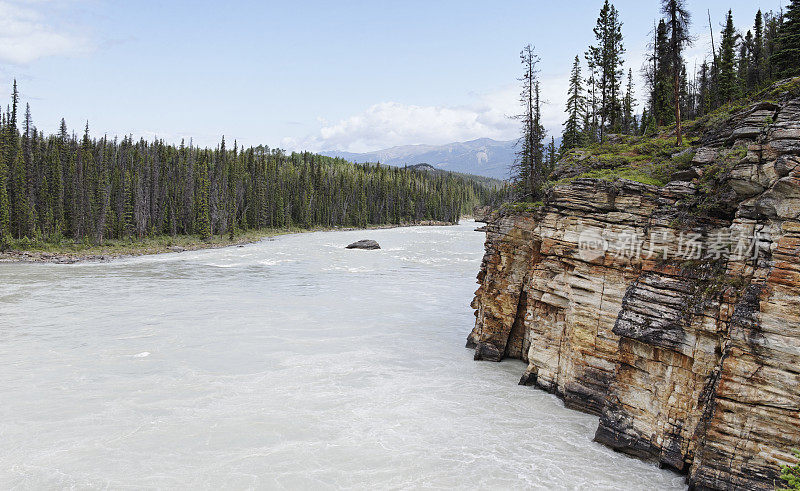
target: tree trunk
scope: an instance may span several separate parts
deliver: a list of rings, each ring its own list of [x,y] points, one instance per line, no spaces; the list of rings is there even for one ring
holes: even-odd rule
[[[674,77],[674,102],[676,125],[676,132],[677,138],[676,145],[678,146],[682,145],[682,133],[681,120],[680,103],[679,76],[677,68],[676,66],[674,69],[675,72]]]

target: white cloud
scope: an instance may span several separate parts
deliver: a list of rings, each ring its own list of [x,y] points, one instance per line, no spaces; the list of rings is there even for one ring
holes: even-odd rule
[[[410,144],[440,144],[486,137],[501,140],[515,139],[519,133],[519,123],[511,117],[519,111],[519,87],[509,86],[490,93],[476,95],[473,103],[460,106],[431,106],[409,105],[396,102],[382,102],[374,104],[362,112],[335,122],[330,122],[320,119],[321,126],[317,132],[305,138],[286,138],[281,142],[282,146],[291,150],[310,150],[315,151],[330,150],[362,152]],[[566,87],[567,76],[550,76],[541,78],[542,101],[556,101],[551,104],[542,104],[542,117],[544,126],[555,135],[559,134],[563,115],[562,101]]]
[[[431,144],[472,139],[484,136],[501,139],[512,137],[515,124],[494,108],[484,107],[458,107],[407,105],[395,102],[381,102],[371,106],[362,112],[331,124],[321,119],[321,128],[315,134],[300,140],[285,139],[281,145],[294,149],[327,150],[336,150],[360,152],[406,144],[427,143]]]
[[[0,61],[16,64],[25,64],[46,56],[59,55],[68,55],[86,52],[90,49],[88,39],[80,35],[70,32],[62,26],[57,26],[48,21],[43,11],[52,9],[53,5],[48,5],[44,2],[23,2],[7,1],[0,1]]]

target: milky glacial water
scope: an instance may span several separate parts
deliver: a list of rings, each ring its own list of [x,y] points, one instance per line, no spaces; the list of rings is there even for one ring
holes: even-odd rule
[[[401,488],[684,489],[683,477],[611,451],[592,441],[598,418],[565,409],[558,399],[537,389],[516,385],[525,365],[517,361],[475,362],[463,343],[475,320],[470,305],[483,249],[483,234],[473,231],[474,221],[454,227],[419,227],[385,230],[312,233],[284,236],[247,246],[72,265],[0,263],[0,489],[78,488],[322,489],[337,488]],[[382,251],[344,250],[344,245],[362,238],[378,239]]]

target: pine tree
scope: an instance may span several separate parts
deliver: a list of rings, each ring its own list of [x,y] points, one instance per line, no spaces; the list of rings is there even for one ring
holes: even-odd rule
[[[760,8],[756,14],[753,31],[754,31],[751,47],[751,61],[747,77],[747,86],[750,91],[760,86],[762,82],[762,76],[764,53],[764,40],[763,17]]]
[[[81,198],[79,202],[82,209],[81,217],[82,231],[82,236],[90,237],[97,235],[96,224],[96,220],[99,215],[99,206],[100,204],[97,191],[99,182],[99,176],[93,153],[93,143],[90,137],[88,120],[87,121],[78,154],[79,165],[82,170],[83,177]]]
[[[200,168],[199,184],[197,196],[197,224],[196,229],[198,234],[202,240],[207,241],[211,239],[212,231],[209,202],[210,186],[208,175],[208,163],[204,160],[199,164]]]
[[[777,77],[774,56],[778,50],[778,39],[780,32],[780,28],[783,23],[783,16],[782,11],[777,14],[770,11],[763,15],[764,31],[764,35],[762,63],[762,82],[772,80]]]
[[[800,42],[800,0],[791,0],[783,17],[783,22],[780,26],[776,42],[776,51],[772,58],[772,62],[775,66],[778,75],[782,77],[788,77],[800,74]]]
[[[740,85],[740,93],[745,93],[751,88],[749,85],[749,72],[750,74],[752,64],[753,48],[754,41],[752,32],[748,30],[739,45],[739,53],[737,67],[738,71],[737,78]]]
[[[537,80],[537,66],[539,59],[531,45],[526,45],[520,53],[520,59],[523,66],[523,76],[519,79],[522,83],[522,90],[519,98],[525,112],[517,117],[523,122],[522,136],[520,140],[521,147],[515,167],[516,171],[515,179],[518,186],[520,199],[524,200],[528,199],[532,201],[538,199],[546,174],[544,167],[544,152],[542,143],[544,136],[544,130],[541,124],[541,119],[539,93],[539,84]]]
[[[542,187],[549,173],[545,164],[545,147],[543,143],[546,136],[544,128],[541,123],[541,111],[540,84],[537,80],[534,87],[534,144],[532,148],[533,155],[532,164],[534,191],[533,198],[540,199],[542,192]]]
[[[0,145],[0,242],[4,242],[10,238],[11,234],[11,225],[10,221],[11,209],[6,183],[8,171],[8,166],[6,162],[6,158],[7,152],[5,146],[5,138],[3,138],[3,145]],[[6,132],[5,125],[2,129],[4,134]]]
[[[719,68],[718,93],[720,101],[726,103],[731,101],[738,97],[739,93],[739,87],[736,70],[736,57],[735,53],[736,45],[736,33],[733,22],[732,12],[730,9],[727,15],[725,28],[722,32],[719,60],[720,65]]]
[[[671,61],[674,116],[676,125],[677,145],[682,145],[681,105],[680,88],[681,84],[680,77],[683,66],[682,55],[685,47],[691,44],[691,39],[689,31],[691,16],[685,5],[684,0],[662,0],[662,12],[667,20],[666,26],[670,34],[670,42],[669,49]]]
[[[654,77],[654,88],[653,101],[651,101],[652,115],[657,126],[667,125],[674,121],[673,102],[674,93],[672,89],[672,58],[669,41],[667,26],[664,20],[660,20],[656,30],[655,45],[655,53],[656,67]]]
[[[680,113],[683,118],[690,117],[693,109],[692,102],[692,97],[689,85],[689,80],[685,64],[681,64],[681,67],[679,77],[679,95]]]
[[[583,143],[583,135],[581,126],[586,115],[586,100],[584,94],[582,83],[580,61],[578,56],[576,55],[574,60],[569,82],[568,97],[566,107],[566,111],[568,115],[567,121],[563,124],[564,128],[562,134],[561,153],[579,146]]]
[[[26,177],[25,166],[21,149],[17,142],[12,166],[11,177],[12,224],[15,237],[22,238],[27,236],[27,220],[29,216],[28,209],[28,200],[26,194]]]
[[[25,201],[24,208],[24,217],[21,217],[24,223],[21,227],[25,236],[32,238],[36,237],[36,171],[33,153],[35,130],[33,126],[30,110],[30,105],[26,104],[25,118],[24,123],[24,131],[22,139],[22,151],[25,181],[23,187],[20,191]]]
[[[587,108],[585,114],[583,128],[583,143],[593,143],[597,141],[598,137],[598,131],[599,121],[598,114],[597,81],[597,67],[592,57],[587,54],[585,55],[589,75],[586,79],[587,89]]]
[[[707,62],[705,60],[700,67],[699,81],[698,106],[697,116],[702,116],[711,111],[712,100],[711,87],[710,70]]]
[[[632,69],[629,69],[628,76],[628,80],[624,98],[623,101],[623,110],[622,131],[626,134],[634,134],[636,131],[636,124],[634,112],[634,108],[636,105],[634,97],[634,91]]]
[[[622,24],[619,19],[619,14],[615,7],[605,0],[593,31],[598,45],[588,47],[587,57],[591,65],[597,67],[599,77],[597,82],[600,95],[600,102],[599,113],[600,121],[599,128],[601,142],[606,131],[618,131],[621,120],[622,108],[620,90],[623,74],[622,67],[623,63],[622,56],[625,51],[622,42],[623,38],[621,30]]]
[[[7,181],[10,163],[8,159],[10,151],[9,146],[11,138],[11,130],[10,121],[7,121],[4,115],[0,114],[0,245],[2,245],[10,239],[11,235],[11,206],[8,194]]]
[[[551,136],[551,140],[548,145],[546,150],[545,163],[545,173],[547,177],[555,169],[558,158],[557,157],[557,151],[555,143],[554,137]]]
[[[16,80],[13,80],[11,107],[8,113],[6,125],[5,151],[6,157],[6,193],[9,203],[2,215],[8,215],[8,229],[13,236],[21,239],[21,219],[25,211],[20,209],[24,206],[24,170],[21,160],[19,133],[17,127],[17,112],[19,97]]]

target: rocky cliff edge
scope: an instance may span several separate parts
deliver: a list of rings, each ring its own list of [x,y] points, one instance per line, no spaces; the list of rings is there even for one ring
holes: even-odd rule
[[[781,464],[792,462],[791,448],[800,448],[800,78],[780,82],[744,104],[732,105],[687,125],[690,137],[683,148],[675,148],[669,132],[653,138],[613,137],[606,144],[572,152],[559,165],[544,202],[511,206],[486,217],[486,244],[475,296],[476,323],[467,341],[478,361],[520,358],[529,364],[520,381],[560,395],[567,406],[601,417],[594,439],[614,449],[686,473],[690,487],[697,489],[775,489]]]

